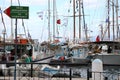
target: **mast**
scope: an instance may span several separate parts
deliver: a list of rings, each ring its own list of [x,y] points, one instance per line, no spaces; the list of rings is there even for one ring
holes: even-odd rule
[[[112,12],[113,18],[113,42],[115,40],[115,36],[114,25],[114,0],[112,0],[112,10],[113,14]]]
[[[75,0],[73,0],[73,35],[74,33],[73,37],[73,41],[75,41],[75,36],[76,38],[75,31],[76,33],[75,28]]]
[[[55,0],[53,0],[53,42],[55,39]]]
[[[85,20],[84,9],[83,0],[82,1],[82,7],[83,19],[83,26],[85,31],[85,35],[86,41],[88,41],[87,36],[87,25],[85,24]]]
[[[108,0],[107,5],[108,3],[108,11],[107,13],[108,17],[107,15],[108,19],[107,17],[108,21],[108,40],[110,40],[110,11],[109,13],[110,9],[110,0]]]
[[[13,43],[14,34],[13,31],[13,19],[11,19],[11,37]],[[12,0],[11,1],[11,7],[12,5]]]
[[[120,37],[119,33],[120,34],[119,30],[118,17],[118,9],[119,11],[118,6],[118,0],[116,0],[116,9],[115,7],[116,11],[116,23],[117,29],[116,27],[117,31],[116,29],[117,33],[117,39],[119,39]]]
[[[51,41],[50,30],[50,0],[48,0],[48,40]]]
[[[103,25],[100,25],[101,29],[101,41],[103,41]]]
[[[81,41],[81,0],[79,0],[79,38]]]
[[[6,33],[6,27],[4,21],[3,15],[2,12],[1,12],[1,15],[2,23],[4,27],[2,34],[3,32],[3,41],[2,41],[4,45],[3,44],[4,48],[4,55],[5,53],[5,47],[6,37],[5,39],[6,35],[5,37]],[[0,12],[1,10],[2,11],[1,6],[0,8]]]
[[[56,2],[55,0],[55,20],[56,22],[58,18],[57,8],[56,3]],[[56,26],[56,34],[55,38],[60,37],[59,36],[58,25],[55,21]],[[56,37],[56,36],[57,36],[58,37]]]

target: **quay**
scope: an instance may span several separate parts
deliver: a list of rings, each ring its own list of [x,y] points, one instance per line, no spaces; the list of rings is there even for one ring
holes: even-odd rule
[[[33,78],[29,77],[16,77],[16,80],[71,80],[68,78],[44,78],[32,77]],[[14,77],[0,77],[0,80],[14,80]],[[88,80],[86,78],[72,78],[72,80]],[[89,80],[93,80],[91,79],[90,79]]]
[[[111,67],[109,65],[110,70],[112,70],[112,71],[112,72],[108,71],[104,72],[106,71],[100,72],[91,71],[91,65],[83,65],[77,64],[73,66],[69,66],[72,64],[58,64],[42,63],[34,63],[30,62],[32,63],[15,63],[18,65],[16,71],[16,80],[92,80],[92,76],[93,75],[98,75],[98,74],[103,76],[103,79],[101,78],[101,76],[99,80],[104,80],[102,79],[107,80],[120,80],[120,75],[119,71],[119,66],[115,66]],[[0,74],[0,80],[14,80],[15,76],[14,78],[14,66],[10,66],[12,67],[7,67],[1,70],[3,74]],[[60,69],[52,68],[52,66],[58,66],[56,65],[61,65],[61,68]],[[0,65],[5,65],[6,63],[0,63]],[[118,68],[117,70],[116,68],[116,70],[112,67]],[[48,68],[45,68],[45,67],[46,64],[47,66]],[[49,68],[50,64],[51,65],[50,69],[47,69]],[[63,69],[62,68],[62,67],[67,67]],[[14,64],[12,63],[7,63],[9,64]],[[43,67],[44,67],[44,69],[42,69]],[[93,80],[97,80],[95,79],[93,79]],[[108,70],[108,66],[107,69]],[[114,70],[113,72],[113,70],[113,68]]]

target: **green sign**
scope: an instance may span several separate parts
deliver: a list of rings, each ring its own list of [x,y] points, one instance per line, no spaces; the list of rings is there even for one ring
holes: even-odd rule
[[[11,6],[4,11],[9,17],[14,18],[24,19],[28,19],[29,17],[29,7],[23,6]]]

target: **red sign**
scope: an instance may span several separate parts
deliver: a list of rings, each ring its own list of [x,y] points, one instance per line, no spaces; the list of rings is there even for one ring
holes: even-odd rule
[[[3,12],[10,17],[10,7],[9,7]]]

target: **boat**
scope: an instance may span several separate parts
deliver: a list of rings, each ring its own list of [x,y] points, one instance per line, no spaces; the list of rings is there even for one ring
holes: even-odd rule
[[[42,44],[41,42],[38,50],[40,50],[38,52],[40,53],[37,53],[36,57],[37,58],[33,61],[38,62],[36,61],[41,62],[49,62],[50,60],[54,55],[54,49],[53,51],[54,47],[52,46],[51,48],[49,45],[50,43],[46,41],[43,41]]]
[[[89,46],[91,47],[89,47],[90,51],[88,54],[88,57],[91,58],[91,62],[92,61],[96,59],[100,59],[103,63],[105,65],[120,65],[120,61],[119,63],[120,59],[120,42],[118,41],[101,41],[97,42],[91,42]]]
[[[92,61],[96,59],[100,59],[102,61],[103,65],[120,65],[120,43],[119,30],[118,32],[119,28],[118,13],[118,7],[112,6],[110,4],[118,6],[118,2],[113,1],[112,3],[108,1],[106,7],[107,5],[107,18],[105,18],[106,22],[106,23],[103,23],[99,26],[101,26],[101,32],[99,37],[99,34],[96,38],[96,41],[90,42],[89,47],[90,50],[88,54],[88,57],[91,58],[91,62]],[[116,10],[116,12],[114,12],[114,7]],[[113,12],[113,14],[112,15],[108,13],[110,13]],[[112,9],[110,12],[110,8],[112,7]],[[115,17],[116,15],[116,19]],[[116,26],[115,24],[116,22]],[[103,25],[105,24],[105,26]]]
[[[39,75],[39,77],[44,77],[48,76],[51,77],[59,72],[60,68],[59,66],[57,67],[55,67],[47,65],[42,65],[42,67],[40,71],[41,74],[43,74],[43,75]]]
[[[87,59],[88,53],[88,44],[84,43],[86,44],[74,44],[69,46],[70,49],[71,61],[72,64],[76,64],[77,65],[78,64],[85,65],[90,63],[90,59],[88,57]]]
[[[55,47],[55,45],[60,47],[56,48],[58,49],[53,48],[55,49],[54,57],[50,60],[50,64],[53,63],[51,64],[55,63],[53,64],[58,63],[56,64],[65,63],[69,63],[71,60],[69,56],[68,55],[68,43],[66,42],[61,42],[57,44],[54,44]]]
[[[71,65],[72,63],[72,66],[81,65],[79,64],[84,65],[88,65],[89,64],[91,60],[88,58],[87,59],[88,53],[88,44],[86,43],[82,44],[84,43],[80,44],[71,44],[67,43],[69,44],[62,46],[61,47],[59,50],[59,53],[57,49],[57,52],[55,54],[55,56],[50,60],[50,64],[60,64]]]
[[[6,62],[12,61],[11,60],[7,59],[9,57],[9,54],[12,52],[14,57],[15,57],[15,53],[16,53],[17,58],[20,59],[24,54],[28,54],[32,56],[33,54],[31,53],[31,54],[29,54],[30,53],[29,50],[32,50],[33,53],[33,45],[32,45],[33,43],[31,44],[28,41],[27,39],[20,39],[20,42],[16,43],[15,42],[5,42],[5,43],[0,43],[1,46],[2,46],[3,49],[3,45],[5,45],[5,48],[3,50],[5,50],[5,53],[2,53],[6,55],[5,57],[6,57]],[[9,53],[9,54],[6,54],[6,52]],[[16,49],[16,52],[15,52],[15,49]],[[17,47],[15,48],[15,47]],[[2,60],[1,61],[2,61]]]

